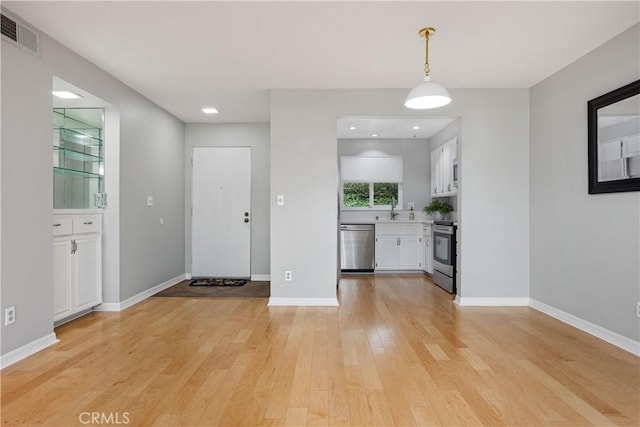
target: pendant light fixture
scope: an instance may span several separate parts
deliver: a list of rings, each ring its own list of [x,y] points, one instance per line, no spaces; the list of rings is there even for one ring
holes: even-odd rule
[[[433,82],[432,82],[429,75],[430,71],[428,60],[428,48],[430,36],[435,33],[435,29],[431,27],[427,27],[419,30],[419,35],[425,38],[425,65],[424,69],[425,73],[424,82],[414,87],[410,92],[405,102],[405,106],[412,109],[430,109],[440,107],[448,104],[452,101],[445,87]]]

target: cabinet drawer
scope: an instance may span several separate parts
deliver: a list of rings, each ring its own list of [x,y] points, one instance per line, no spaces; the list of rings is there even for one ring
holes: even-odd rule
[[[84,233],[97,233],[101,232],[101,215],[86,215],[82,216],[73,216],[73,234]]]
[[[53,229],[53,235],[56,236],[72,234],[72,219],[69,217],[58,216],[54,216],[52,225]]]
[[[419,236],[421,233],[421,224],[376,224],[376,233],[379,235],[394,235],[398,236],[403,235],[412,235]]]

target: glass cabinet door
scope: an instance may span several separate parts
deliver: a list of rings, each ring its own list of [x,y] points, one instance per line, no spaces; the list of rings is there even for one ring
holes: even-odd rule
[[[83,209],[100,207],[95,205],[95,195],[104,192],[104,161],[103,122],[104,110],[100,108],[53,108],[53,209]]]

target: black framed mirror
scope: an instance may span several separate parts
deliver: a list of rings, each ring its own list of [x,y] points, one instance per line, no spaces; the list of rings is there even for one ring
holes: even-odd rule
[[[629,84],[603,95],[588,101],[588,152],[589,194],[635,191],[640,191],[640,79]]]

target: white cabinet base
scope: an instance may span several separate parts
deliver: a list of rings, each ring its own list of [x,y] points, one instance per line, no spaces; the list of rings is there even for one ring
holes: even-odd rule
[[[422,270],[423,261],[422,238],[422,224],[408,224],[404,223],[396,224],[390,224],[376,224],[376,263],[375,272],[388,271],[411,271]]]
[[[57,324],[75,317],[102,303],[102,245],[100,229],[102,219],[101,215],[55,215],[53,223],[54,228],[53,251],[53,268],[54,272],[53,283],[54,290],[53,303],[53,321]],[[73,225],[67,227],[68,223]]]

